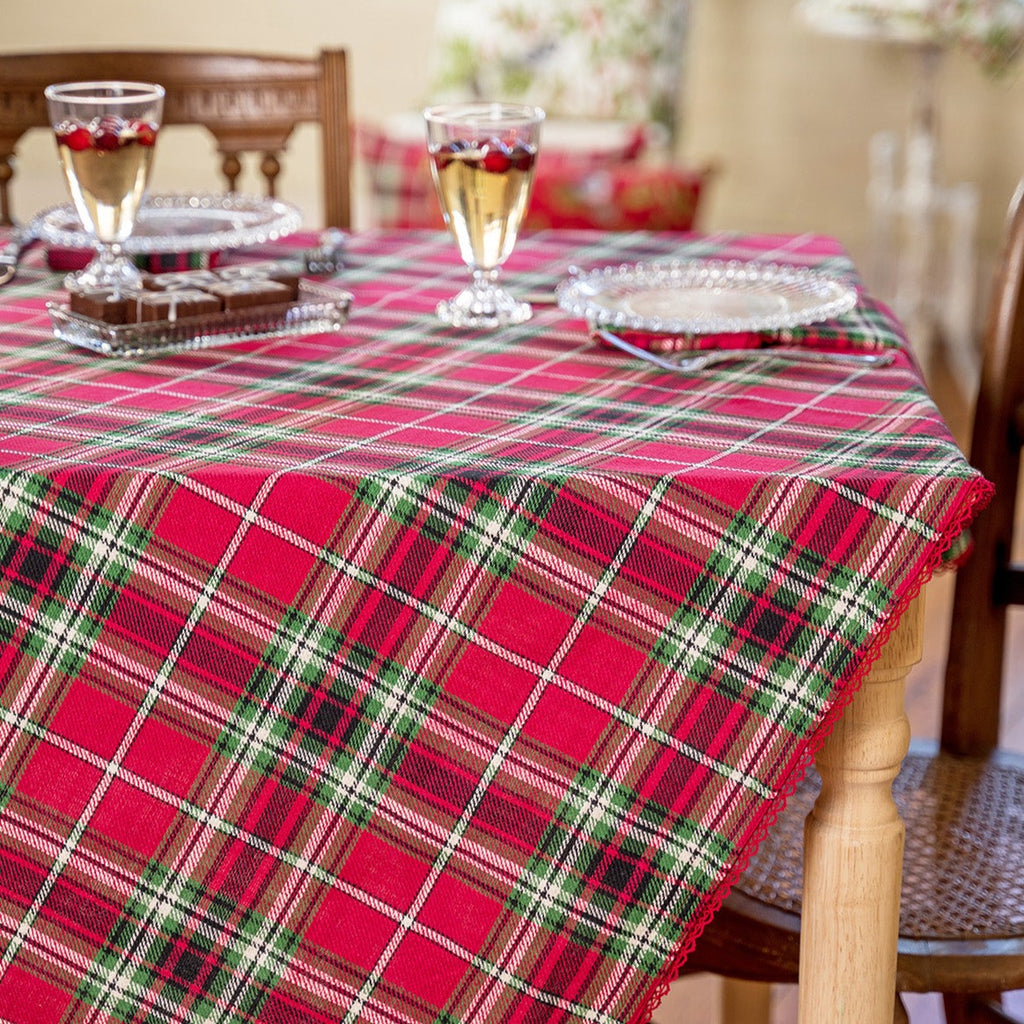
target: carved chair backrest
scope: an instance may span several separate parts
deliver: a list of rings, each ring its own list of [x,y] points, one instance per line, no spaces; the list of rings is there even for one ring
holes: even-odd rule
[[[221,168],[228,190],[233,190],[241,170],[240,153],[259,153],[268,196],[274,195],[280,156],[298,123],[319,123],[323,154],[324,218],[326,226],[347,228],[350,224],[350,144],[345,51],[325,49],[315,59],[228,53],[115,51],[0,55],[0,224],[10,225],[13,221],[9,189],[16,143],[28,129],[49,126],[43,90],[50,82],[112,79],[157,82],[165,87],[164,124],[202,125],[212,134],[222,158]]]
[[[1007,613],[1010,606],[1024,604],[1024,565],[1014,562],[1014,530],[1024,519],[1024,511],[1018,501],[1024,428],[1024,180],[1011,201],[1002,256],[996,275],[984,345],[980,385],[974,417],[969,459],[995,486],[994,500],[972,523],[974,551],[957,573],[944,692],[942,746],[952,753],[980,756],[987,754],[998,744],[1002,685],[1007,639]]]

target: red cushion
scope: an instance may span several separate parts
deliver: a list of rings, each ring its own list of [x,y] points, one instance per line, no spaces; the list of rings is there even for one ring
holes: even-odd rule
[[[609,166],[581,173],[571,168],[543,168],[543,158],[539,166],[526,223],[527,228],[567,228],[621,230],[689,230],[693,228],[707,172],[671,167],[648,167],[629,163]]]
[[[431,182],[426,152],[425,130],[418,117],[397,119],[393,127],[362,123],[356,127],[356,143],[359,156],[366,165],[369,188],[373,202],[373,222],[375,226],[390,228],[443,227],[439,204]],[[647,130],[641,125],[618,125],[602,139],[599,127],[593,131],[593,142],[589,141],[587,124],[564,126],[554,121],[542,137],[541,157],[538,164],[538,182],[547,175],[578,177],[597,169],[633,163],[642,152],[646,143]]]
[[[373,205],[373,225],[385,228],[414,228],[443,226],[439,205],[430,178],[426,152],[425,131],[423,141],[414,142],[391,134],[383,128],[361,123],[356,130],[357,153],[366,166],[369,189]]]

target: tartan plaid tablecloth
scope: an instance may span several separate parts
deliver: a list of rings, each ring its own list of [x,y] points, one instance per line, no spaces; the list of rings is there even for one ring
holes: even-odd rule
[[[465,277],[447,237],[431,233],[356,235],[339,280],[355,294],[352,321],[338,334],[255,342],[171,357],[123,362],[72,349],[51,338],[44,306],[61,285],[36,253],[0,299],[0,1019],[15,1024],[150,1022],[469,1024],[643,1022],[901,611],[988,494],[949,436],[886,310],[865,297],[855,311],[818,334],[859,346],[896,345],[897,365],[883,370],[774,362],[724,365],[695,376],[667,373],[591,344],[581,323],[548,306],[523,326],[483,335],[443,328],[431,312]],[[505,276],[518,289],[552,288],[568,267],[692,254],[787,260],[853,278],[849,259],[827,238],[547,234],[522,238]]]

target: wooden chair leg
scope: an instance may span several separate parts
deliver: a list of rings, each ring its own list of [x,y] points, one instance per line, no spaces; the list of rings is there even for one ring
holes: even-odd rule
[[[771,1014],[771,988],[768,984],[725,978],[722,985],[722,1006],[721,1019],[724,1024],[770,1024]]]

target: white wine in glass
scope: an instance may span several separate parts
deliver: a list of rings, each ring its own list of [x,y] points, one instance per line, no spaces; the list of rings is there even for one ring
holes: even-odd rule
[[[133,231],[137,212],[146,191],[162,117],[164,90],[157,84],[105,81],[54,84],[44,90],[64,177],[83,227],[97,238],[97,257],[80,274],[68,276],[67,285],[73,288],[126,288],[138,285],[142,274],[122,252],[122,244]]]
[[[458,246],[460,257],[473,273],[469,286],[453,298],[439,303],[436,312],[442,321],[459,327],[491,328],[527,320],[533,314],[528,302],[518,301],[497,284],[500,268],[513,250],[528,205],[538,154],[540,127],[546,115],[537,107],[496,103],[467,103],[430,107],[425,112],[431,171],[446,223]]]

